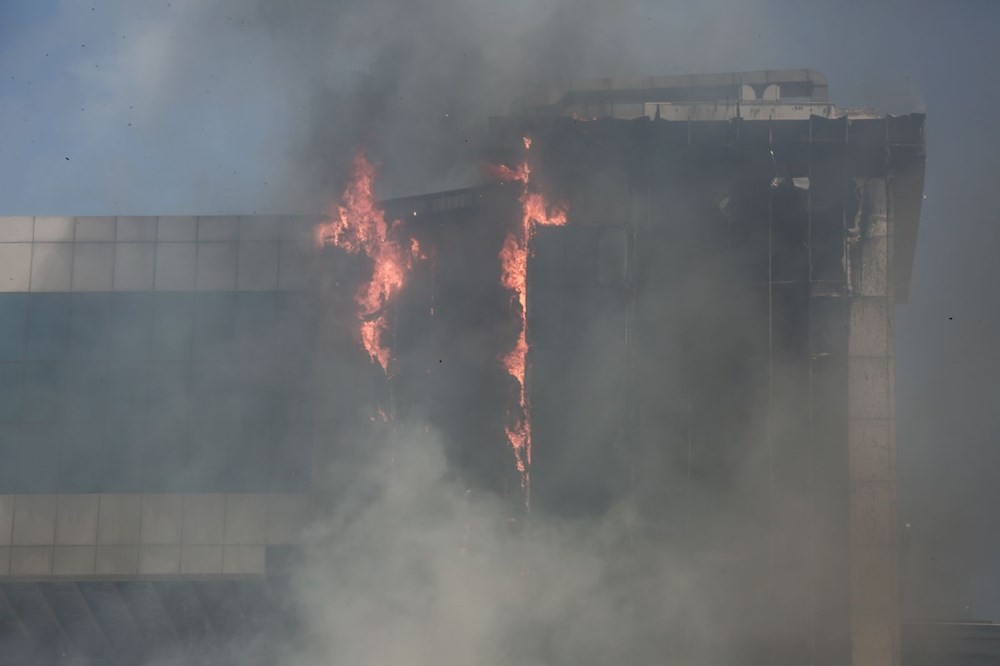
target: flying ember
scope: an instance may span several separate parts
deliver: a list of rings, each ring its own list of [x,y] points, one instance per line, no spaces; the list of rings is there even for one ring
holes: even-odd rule
[[[489,165],[485,170],[493,177],[503,182],[516,181],[524,184],[520,199],[522,214],[520,226],[506,235],[500,254],[501,266],[501,284],[510,291],[517,304],[518,334],[514,347],[499,359],[505,369],[518,383],[518,403],[511,408],[505,428],[508,440],[513,450],[525,497],[526,504],[530,504],[530,473],[532,449],[532,436],[529,398],[526,386],[526,375],[529,347],[527,337],[527,278],[528,258],[533,253],[532,240],[537,226],[561,226],[567,223],[567,208],[561,205],[551,206],[543,194],[531,191],[531,169],[526,160],[514,169],[504,165]],[[525,150],[531,149],[531,137],[522,137]]]
[[[355,298],[362,344],[373,362],[377,362],[386,374],[390,375],[391,348],[383,341],[389,326],[387,310],[404,284],[415,259],[422,258],[417,240],[411,239],[409,243],[401,242],[397,237],[401,224],[399,219],[387,224],[384,211],[375,200],[372,189],[375,173],[374,168],[360,149],[354,158],[351,179],[344,192],[340,203],[316,229],[316,241],[320,246],[333,245],[353,254],[363,254],[373,261],[372,277],[361,286]]]

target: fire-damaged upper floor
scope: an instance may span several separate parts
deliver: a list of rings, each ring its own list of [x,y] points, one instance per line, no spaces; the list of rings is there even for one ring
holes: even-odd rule
[[[643,131],[659,139],[650,149],[676,152],[682,148],[692,155],[714,150],[717,157],[727,152],[734,157],[751,152],[753,146],[770,145],[776,176],[807,190],[810,176],[808,165],[842,150],[855,168],[852,175],[893,173],[895,227],[893,239],[896,302],[905,303],[909,292],[923,192],[925,152],[925,115],[917,112],[900,116],[883,115],[874,109],[840,108],[829,100],[827,79],[817,70],[799,69],[635,78],[611,78],[570,81],[515,99],[507,117],[491,118],[491,136],[495,150],[502,155],[517,149],[519,131],[571,121],[580,133],[598,141],[608,140],[608,121],[658,122],[664,129]],[[601,130],[592,131],[577,123],[602,120]],[[644,136],[642,129],[632,137]]]

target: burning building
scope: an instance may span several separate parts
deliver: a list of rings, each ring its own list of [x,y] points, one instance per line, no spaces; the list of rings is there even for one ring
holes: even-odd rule
[[[472,487],[509,498],[514,519],[531,512],[580,521],[624,506],[637,527],[635,542],[675,543],[685,566],[707,575],[701,614],[663,627],[663,663],[720,659],[737,645],[746,663],[899,664],[901,650],[894,462],[893,307],[908,295],[923,185],[924,119],[918,114],[896,117],[834,107],[817,72],[794,70],[574,83],[520,98],[505,117],[491,119],[482,186],[377,204],[371,195],[372,168],[360,157],[344,200],[323,217],[8,217],[0,220],[0,663],[52,662],[57,655],[122,664],[183,648],[200,650],[261,631],[292,631],[274,618],[277,592],[317,507],[335,500],[371,434],[398,421],[428,423],[443,434],[450,466]],[[708,621],[732,638],[724,647],[702,638],[693,623]]]

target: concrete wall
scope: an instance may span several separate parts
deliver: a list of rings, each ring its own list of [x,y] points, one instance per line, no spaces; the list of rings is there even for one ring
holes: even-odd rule
[[[0,495],[0,578],[35,579],[53,577],[79,579],[124,576],[181,577],[211,575],[263,575],[266,570],[266,547],[298,543],[309,516],[309,503],[306,494],[72,494]]]
[[[169,217],[0,217],[0,292],[221,291],[299,290],[308,284],[310,258],[315,256],[312,241],[314,218],[270,216],[227,216]]]
[[[850,231],[851,281],[852,300],[849,342],[848,377],[851,540],[851,588],[853,665],[858,666],[884,666],[900,664],[898,533],[896,514],[893,336],[893,311],[891,239],[891,220],[886,180],[881,177],[856,180],[860,203],[859,212]]]

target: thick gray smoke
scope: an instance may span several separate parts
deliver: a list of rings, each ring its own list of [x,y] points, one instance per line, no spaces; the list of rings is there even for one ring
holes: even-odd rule
[[[355,480],[330,513],[316,523],[308,555],[294,576],[294,586],[306,618],[306,640],[288,647],[305,664],[482,664],[489,666],[512,664],[703,663],[738,663],[732,640],[752,640],[760,629],[754,618],[746,618],[744,635],[718,635],[707,602],[731,594],[723,582],[734,553],[701,551],[699,567],[683,560],[684,544],[652,539],[624,501],[600,517],[583,520],[554,519],[541,514],[514,522],[510,503],[495,496],[474,493],[455,479],[447,464],[438,436],[420,427],[401,426],[382,444],[368,465],[356,470]],[[697,644],[697,659],[684,655],[682,640]],[[687,626],[690,634],[682,637],[665,628]]]
[[[188,38],[169,47],[187,72],[229,57],[228,52],[254,45],[252,65],[268,92],[295,107],[285,112],[292,169],[283,175],[294,189],[303,188],[310,205],[325,205],[341,183],[349,155],[362,144],[383,164],[381,188],[387,194],[402,195],[465,185],[474,180],[487,118],[505,111],[510,100],[530,87],[577,76],[590,69],[586,61],[594,56],[584,35],[615,28],[634,8],[590,2],[540,4],[524,0],[504,3],[466,2],[451,0],[400,2],[396,0],[324,2],[297,0],[285,3],[217,2],[190,8],[175,30]]]
[[[307,212],[323,209],[339,192],[354,149],[364,144],[382,164],[381,193],[389,197],[473,184],[488,116],[506,113],[511,99],[533,88],[576,77],[684,73],[788,65],[760,40],[768,19],[756,4],[715,0],[682,9],[636,0],[611,5],[593,0],[567,1],[352,0],[263,2],[173,0],[157,4],[107,2],[72,8],[14,42],[22,57],[11,61],[12,81],[38,96],[0,109],[9,126],[27,127],[24,144],[13,147],[11,167],[21,164],[10,190],[31,211],[72,208],[74,213],[164,213]],[[59,134],[42,133],[38,107],[60,109]],[[52,59],[71,47],[67,68],[39,81]],[[45,161],[58,155],[58,181],[44,176]],[[713,50],[704,49],[701,35],[711,35]]]

